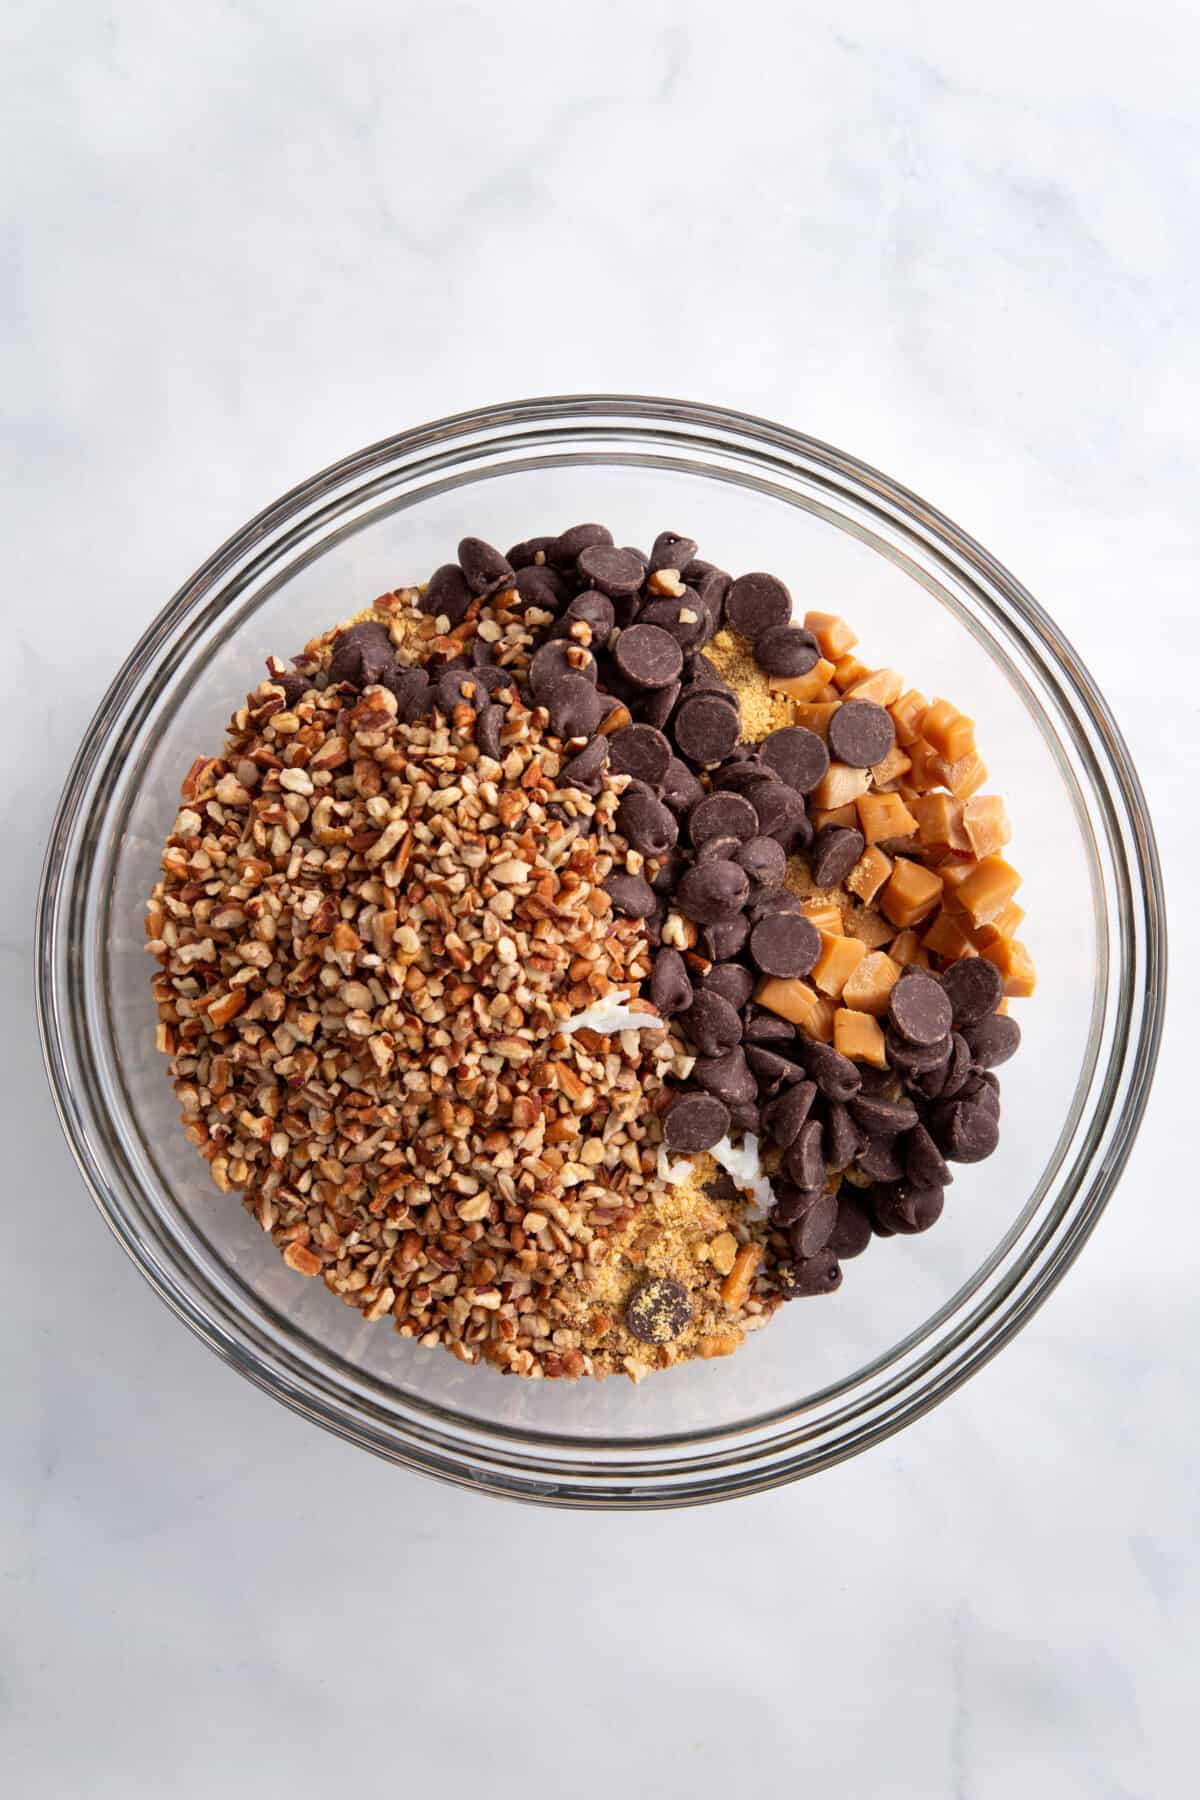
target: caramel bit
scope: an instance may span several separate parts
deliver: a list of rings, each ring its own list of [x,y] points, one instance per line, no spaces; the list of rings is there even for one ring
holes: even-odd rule
[[[876,1068],[883,1069],[888,1066],[884,1034],[876,1018],[865,1012],[844,1008],[835,1011],[834,1020],[833,1043],[836,1050],[854,1060],[863,1061]]]

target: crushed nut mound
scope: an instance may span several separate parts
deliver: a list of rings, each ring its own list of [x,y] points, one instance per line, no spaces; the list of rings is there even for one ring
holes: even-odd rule
[[[221,755],[198,757],[187,775],[146,920],[159,1026],[187,1134],[223,1192],[237,1191],[291,1268],[417,1343],[524,1377],[643,1376],[685,1360],[729,1355],[786,1300],[836,1291],[842,1266],[873,1238],[924,1231],[940,1215],[950,1161],[975,1162],[996,1148],[999,1065],[1020,1041],[1006,1001],[1033,992],[1033,963],[1013,934],[1022,917],[1003,801],[984,794],[972,719],[857,661],[845,621],[817,612],[796,626],[784,583],[759,572],[733,581],[669,531],[643,556],[591,523],[500,552],[470,537],[424,588],[398,590],[308,644],[290,669],[278,662],[233,717]]]

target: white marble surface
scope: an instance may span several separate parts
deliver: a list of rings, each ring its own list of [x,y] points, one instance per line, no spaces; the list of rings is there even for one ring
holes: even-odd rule
[[[1195,1083],[1184,1020],[1200,999],[1182,944],[1195,889],[1197,208],[1194,9],[1182,4],[719,3],[433,5],[237,0],[197,7],[28,2],[3,9],[3,281],[5,874],[0,894],[6,1194],[0,1292],[0,1791],[55,1800],[411,1792],[714,1795],[756,1787],[853,1796],[1138,1800],[1186,1791],[1196,1763],[1196,1182],[1174,1170]],[[788,421],[849,448],[930,496],[1011,564],[1058,616],[1110,696],[1148,784],[1180,926],[1171,1032],[1152,1111],[1118,1198],[1071,1277],[1030,1329],[962,1393],[897,1441],[808,1485],[728,1508],[656,1518],[553,1516],[435,1489],[318,1434],[236,1379],[170,1319],[103,1231],[59,1139],[34,1046],[29,923],[49,812],[78,734],[119,660],[180,578],[254,509],[335,456],[407,424],[486,400],[590,387],[706,397]]]

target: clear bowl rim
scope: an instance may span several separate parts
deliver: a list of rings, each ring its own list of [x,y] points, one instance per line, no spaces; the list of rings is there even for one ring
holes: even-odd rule
[[[386,1458],[474,1490],[558,1505],[640,1509],[710,1501],[779,1485],[843,1459],[898,1430],[962,1384],[1028,1321],[1077,1256],[1120,1176],[1145,1110],[1161,1037],[1165,1004],[1166,938],[1165,905],[1157,849],[1139,779],[1109,708],[1071,645],[1021,583],[962,529],[910,491],[850,455],[789,428],[729,409],[638,395],[591,394],[541,397],[463,412],[402,432],[347,456],[294,487],[232,534],[175,594],[133,647],[92,718],[69,772],[48,839],[37,908],[35,951],[38,1025],[52,1095],[68,1145],[105,1222],[162,1299],[227,1362],[302,1415]],[[295,1373],[272,1347],[207,1304],[196,1279],[187,1280],[147,1242],[99,1167],[72,1086],[62,1004],[71,983],[57,980],[61,928],[76,873],[69,851],[78,831],[87,840],[85,801],[97,769],[115,764],[112,737],[146,685],[147,666],[197,613],[224,574],[288,523],[363,476],[421,452],[503,430],[553,427],[555,442],[589,430],[594,419],[620,422],[629,431],[704,430],[765,457],[768,452],[836,480],[987,587],[987,606],[1046,661],[1084,760],[1108,780],[1097,788],[1122,855],[1122,891],[1134,918],[1122,917],[1123,1102],[1110,1076],[1104,1126],[1114,1128],[1089,1186],[1063,1196],[1053,1223],[1068,1226],[1048,1261],[1037,1260],[1049,1245],[1047,1226],[985,1316],[986,1334],[963,1328],[943,1339],[901,1379],[841,1414],[842,1435],[823,1443],[818,1430],[658,1464],[605,1460],[609,1449],[628,1454],[630,1443],[496,1430],[494,1444],[455,1430],[456,1415],[425,1407],[440,1422],[430,1430],[409,1419],[399,1431],[369,1400]],[[550,1445],[593,1452],[581,1462],[548,1455]],[[1129,1035],[1130,1009],[1141,1001],[1136,1033]],[[1012,1300],[1004,1317],[993,1316],[1001,1301]],[[660,1448],[672,1439],[636,1440]]]

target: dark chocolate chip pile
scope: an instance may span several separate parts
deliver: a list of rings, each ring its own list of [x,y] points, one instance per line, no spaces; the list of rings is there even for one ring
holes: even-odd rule
[[[663,1114],[664,1142],[670,1151],[695,1154],[748,1130],[780,1152],[771,1218],[775,1284],[785,1299],[831,1292],[841,1283],[841,1261],[865,1251],[871,1237],[922,1232],[940,1217],[952,1162],[977,1162],[997,1148],[999,1112],[997,1067],[1013,1054],[1021,1038],[1017,1022],[997,1012],[1004,984],[993,963],[973,955],[941,974],[907,968],[891,992],[885,1031],[889,1069],[856,1063],[754,1002],[759,979],[806,977],[821,953],[819,935],[784,882],[789,853],[806,850],[817,885],[837,888],[863,855],[864,836],[852,827],[827,824],[814,834],[806,802],[835,758],[856,768],[877,765],[896,742],[891,715],[874,702],[846,701],[831,717],[826,740],[799,725],[775,730],[754,748],[741,743],[738,696],[702,652],[724,623],[749,641],[760,669],[774,677],[806,674],[820,654],[811,632],[791,623],[791,597],[783,582],[764,572],[732,577],[696,557],[696,543],[673,532],[659,533],[649,554],[617,546],[606,527],[587,523],[499,551],[475,537],[461,541],[457,562],[438,568],[420,602],[423,611],[460,625],[472,607],[500,593],[538,615],[527,675],[494,668],[487,644],[476,638],[471,655],[416,669],[399,666],[386,628],[370,621],[351,626],[336,639],[328,677],[353,689],[381,682],[395,694],[403,721],[465,703],[476,709],[479,748],[498,759],[506,709],[515,692],[545,710],[550,730],[564,742],[563,784],[594,795],[605,773],[629,776],[616,823],[643,866],[616,869],[604,883],[616,914],[642,920],[656,955],[649,994],[663,1017],[673,1018],[697,1060]],[[648,1342],[665,1341],[685,1326],[691,1306],[681,1284],[656,1276],[636,1290],[626,1314],[630,1330]],[[698,943],[685,951],[661,940],[672,908],[698,927]],[[279,679],[289,705],[301,697],[307,679],[291,673]]]

